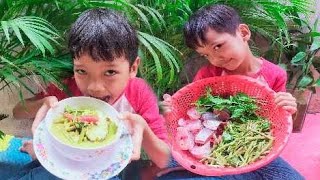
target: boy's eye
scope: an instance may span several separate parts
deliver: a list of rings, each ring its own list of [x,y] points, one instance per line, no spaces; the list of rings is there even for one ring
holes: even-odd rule
[[[116,74],[116,71],[112,70],[109,70],[105,72],[105,75],[108,76],[112,76]]]
[[[86,71],[82,69],[75,69],[75,72],[81,75],[87,74],[86,73]]]
[[[222,44],[219,44],[213,47],[214,50],[219,50],[221,48]]]
[[[200,55],[205,58],[209,57],[207,56],[209,55],[202,55],[204,54]]]

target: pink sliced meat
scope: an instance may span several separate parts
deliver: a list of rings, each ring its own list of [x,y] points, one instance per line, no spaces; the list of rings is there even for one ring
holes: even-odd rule
[[[201,117],[204,121],[207,120],[218,120],[218,116],[211,112],[206,112],[202,114]]]
[[[197,111],[195,107],[191,108],[187,111],[187,114],[191,120],[196,120],[200,118],[201,116],[201,114]]]
[[[200,130],[195,137],[195,143],[204,144],[210,140],[210,138],[212,138],[213,131],[207,128],[204,128]]]
[[[217,129],[222,122],[217,120],[204,120],[203,123],[204,127],[205,127],[212,130],[217,130]]]
[[[180,118],[178,121],[178,126],[181,126],[182,127],[187,125],[187,121],[183,118]]]
[[[194,142],[194,138],[193,134],[188,131],[185,127],[178,127],[177,130],[176,136],[175,138],[179,146],[182,150],[188,150],[192,148],[193,148],[194,144],[195,144]]]
[[[195,146],[188,151],[196,158],[200,159],[205,157],[209,155],[211,151],[210,142],[209,140],[208,142],[201,146]]]
[[[202,121],[198,119],[196,120],[191,120],[187,121],[188,125],[187,123],[186,127],[190,132],[195,133],[199,131],[199,130],[203,128],[203,126],[201,122]]]

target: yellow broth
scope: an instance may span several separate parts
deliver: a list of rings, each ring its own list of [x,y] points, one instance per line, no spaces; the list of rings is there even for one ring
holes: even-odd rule
[[[109,121],[108,126],[108,132],[104,140],[100,141],[95,141],[93,142],[86,139],[80,143],[78,142],[80,135],[78,132],[68,132],[66,129],[64,124],[62,123],[53,123],[51,126],[50,130],[54,136],[60,140],[64,143],[70,145],[74,147],[87,148],[89,148],[100,147],[109,143],[115,138],[117,131],[117,126],[113,121]]]

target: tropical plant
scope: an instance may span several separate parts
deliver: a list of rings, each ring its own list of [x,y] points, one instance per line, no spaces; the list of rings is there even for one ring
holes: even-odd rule
[[[49,27],[54,27],[56,34],[62,37],[66,37],[68,30],[79,14],[88,9],[98,7],[111,8],[120,11],[126,15],[134,26],[138,29],[138,33],[140,44],[141,44],[139,54],[142,58],[142,66],[140,69],[140,75],[145,77],[154,87],[162,80],[164,85],[165,83],[167,88],[171,86],[175,86],[178,72],[180,71],[181,65],[178,61],[178,51],[165,41],[156,37],[153,33],[154,28],[165,29],[164,19],[156,9],[140,4],[134,4],[129,1],[122,0],[108,1],[78,0],[80,1],[56,0],[24,0],[12,2],[14,1],[1,1],[4,6],[1,6],[6,13],[5,17],[11,18],[17,16],[25,16],[30,15],[43,18],[53,25]],[[59,60],[60,55],[64,55],[67,53],[66,42],[66,38],[59,39],[60,46],[55,47],[55,57]],[[48,37],[54,37],[52,36],[47,33]],[[152,25],[150,22],[152,19]],[[50,45],[47,42],[46,45]]]
[[[194,1],[190,0],[182,1],[171,1],[168,4],[168,0],[136,0],[134,1],[130,1],[153,7],[159,11],[163,16],[167,25],[165,33],[163,30],[159,29],[153,33],[172,44],[182,52],[182,59],[187,59],[191,56],[192,52],[185,47],[182,35],[183,26],[191,14],[203,6],[210,4],[226,4],[236,9],[239,13],[243,21],[248,24],[252,32],[253,36],[251,44],[251,48],[257,56],[263,55],[277,63],[282,63],[284,53],[291,45],[291,37],[289,31],[291,28],[292,22],[299,23],[301,15],[306,15],[312,13],[311,8],[314,2],[306,0],[258,0],[260,1],[252,0],[245,0],[241,1],[235,0],[204,0]],[[269,49],[265,52],[260,49],[259,44],[261,39],[267,41]],[[179,61],[184,64],[183,60]]]
[[[185,59],[190,56],[191,51],[185,48],[182,36],[182,29],[185,22],[192,13],[204,5],[221,3],[229,5],[238,10],[244,22],[248,24],[252,30],[254,35],[263,37],[269,40],[270,44],[269,52],[271,59],[276,59],[276,62],[281,62],[283,53],[291,43],[288,24],[288,19],[294,21],[300,18],[298,14],[309,12],[310,2],[306,0],[285,0],[287,1],[265,0],[258,1],[252,0],[246,0],[242,1],[232,0],[217,0],[211,1],[207,0],[195,1],[188,0],[184,1],[152,0],[143,1],[139,0],[124,1],[126,0],[104,1],[82,0],[77,1],[59,0],[28,0],[14,1],[4,0],[0,2],[0,12],[2,33],[0,36],[3,42],[8,42],[8,32],[10,38],[14,38],[10,42],[16,42],[12,49],[6,49],[2,44],[0,49],[4,49],[9,53],[18,49],[20,53],[13,52],[14,56],[6,57],[2,61],[10,62],[17,66],[11,65],[11,69],[1,73],[7,78],[1,78],[11,82],[3,84],[6,86],[10,84],[19,87],[24,87],[33,90],[20,79],[26,77],[35,84],[40,84],[28,75],[37,74],[45,80],[59,82],[58,80],[62,67],[65,72],[71,72],[69,61],[65,61],[67,52],[65,38],[56,39],[60,37],[65,37],[71,25],[81,12],[89,8],[100,7],[112,8],[124,13],[138,30],[139,39],[141,45],[139,54],[142,58],[142,66],[140,69],[140,75],[147,79],[156,90],[160,94],[169,90],[174,90],[180,87],[178,74],[184,63],[183,59]],[[22,25],[37,25],[37,23],[47,23],[40,28],[28,28],[28,32],[25,32],[16,25],[13,27],[7,25],[6,21],[10,21],[14,19],[18,19],[15,24]],[[35,68],[41,72],[35,72],[31,67],[35,66],[34,60],[41,61],[45,61],[46,68]],[[23,33],[27,33],[31,30],[37,29],[36,33],[44,31],[37,36],[33,35],[29,36]],[[48,70],[56,72],[45,76],[41,70]],[[252,47],[259,56],[261,53],[258,48]],[[22,57],[30,57],[23,61],[18,61]],[[16,34],[17,26],[20,31],[22,35]],[[22,71],[18,69],[25,69],[25,73],[16,74]],[[28,19],[29,15],[33,18]],[[52,54],[45,53],[46,51]]]
[[[285,54],[287,60],[290,60],[285,67],[289,74],[289,88],[293,90],[298,89],[296,90],[310,88],[317,86],[320,86],[320,76],[318,68],[320,67],[319,65],[320,59],[316,56],[320,49],[320,32],[317,31],[318,25],[318,20],[316,20],[312,28],[307,22],[302,24],[297,28],[291,30],[292,34],[292,45]]]
[[[49,22],[42,18],[34,16],[22,16],[12,9],[14,9],[14,1],[9,4],[4,1],[1,1],[1,6],[2,10],[0,12],[1,23],[0,30],[0,91],[7,87],[10,89],[14,86],[18,91],[20,96],[22,97],[22,88],[27,88],[31,93],[35,93],[29,84],[38,85],[40,81],[38,77],[39,74],[43,81],[58,83],[60,81],[56,78],[61,74],[54,71],[62,67],[66,67],[66,63],[62,61],[51,61],[51,59],[47,58],[48,54],[53,55],[55,51],[55,48],[58,44],[59,35],[56,30]]]

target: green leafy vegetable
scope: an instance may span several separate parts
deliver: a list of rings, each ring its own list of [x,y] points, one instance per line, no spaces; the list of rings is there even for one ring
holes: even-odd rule
[[[256,113],[258,109],[257,102],[256,100],[243,93],[239,93],[234,96],[230,96],[227,98],[223,98],[219,96],[215,96],[211,94],[212,90],[208,87],[204,96],[200,97],[198,101],[195,104],[199,112],[204,112],[216,110],[225,110],[229,111],[231,115],[231,119],[236,120],[238,120],[244,122],[251,120],[261,120],[261,116],[260,118]]]

